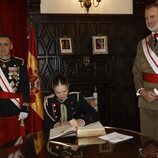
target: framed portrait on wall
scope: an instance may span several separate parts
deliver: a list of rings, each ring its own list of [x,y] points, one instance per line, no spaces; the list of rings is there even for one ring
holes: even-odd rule
[[[65,38],[61,38],[59,39],[60,45],[60,53],[63,54],[72,54],[72,43],[71,38],[63,37]]]
[[[92,42],[93,54],[108,54],[108,47],[107,40],[107,36],[92,36]]]

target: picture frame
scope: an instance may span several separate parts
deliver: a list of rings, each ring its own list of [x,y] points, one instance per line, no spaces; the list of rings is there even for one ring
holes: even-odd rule
[[[60,54],[65,54],[65,55],[74,53],[72,51],[72,42],[71,38],[67,37],[61,37],[60,39],[59,37],[60,49]]]
[[[108,54],[108,47],[107,40],[107,36],[92,36],[92,44],[93,54]]]

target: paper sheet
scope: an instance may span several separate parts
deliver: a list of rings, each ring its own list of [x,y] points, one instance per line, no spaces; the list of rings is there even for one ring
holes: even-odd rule
[[[131,136],[119,133],[115,132],[112,132],[112,133],[104,135],[99,137],[101,139],[106,140],[112,143],[115,143],[127,140],[133,138],[133,136]]]

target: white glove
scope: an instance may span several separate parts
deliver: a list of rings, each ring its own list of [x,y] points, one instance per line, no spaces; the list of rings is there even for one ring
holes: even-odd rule
[[[28,117],[28,113],[24,112],[20,112],[18,120],[23,120],[27,118]]]
[[[155,91],[156,95],[158,95],[158,91],[155,87],[154,89],[154,93]]]

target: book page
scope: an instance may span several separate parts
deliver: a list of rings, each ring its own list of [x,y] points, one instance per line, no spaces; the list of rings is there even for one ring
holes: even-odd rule
[[[107,134],[105,133],[105,129],[99,121],[96,122],[92,123],[82,127],[81,126],[79,127],[73,127],[70,125],[65,125],[50,129],[49,136],[49,140],[54,139],[60,137],[71,136],[84,137],[99,136]]]
[[[60,137],[66,136],[70,134],[73,135],[71,134],[76,135],[76,127],[73,127],[69,125],[63,125],[65,126],[61,126],[54,128],[50,129],[49,136],[49,140],[54,139]]]
[[[98,137],[104,140],[106,140],[112,143],[116,143],[120,142],[133,138],[133,136],[125,135],[126,134],[121,134],[116,132],[112,132],[112,133],[102,136]]]
[[[80,137],[85,137],[98,136],[105,135],[106,134],[105,129],[99,121],[92,123],[82,127],[78,127],[77,130],[77,136]]]

